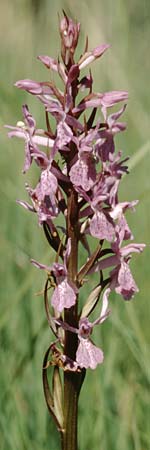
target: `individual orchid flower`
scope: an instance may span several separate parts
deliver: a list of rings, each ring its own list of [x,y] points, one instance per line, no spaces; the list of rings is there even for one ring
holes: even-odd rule
[[[86,232],[97,238],[102,239],[106,239],[110,242],[114,241],[115,233],[115,224],[110,214],[110,208],[104,206],[104,202],[108,203],[109,195],[107,183],[106,184],[103,175],[100,180],[96,182],[91,191],[92,195],[85,193],[83,193],[84,198],[87,200],[90,205],[87,209],[83,210],[80,216],[81,218],[86,213],[89,217],[87,224],[90,225],[86,228]],[[82,192],[82,190],[79,191]]]
[[[131,258],[131,254],[135,252],[139,253],[142,252],[145,246],[144,244],[129,244],[121,248],[122,241],[127,237],[125,233],[129,233],[129,229],[127,229],[126,222],[121,219],[118,226],[118,231],[116,241],[112,244],[112,248],[118,257],[120,261],[113,271],[110,274],[111,281],[110,285],[117,293],[122,295],[125,300],[130,300],[138,290],[138,288],[132,276],[129,266],[129,262]],[[130,239],[132,237],[130,233]]]
[[[68,242],[66,250],[64,256],[64,264],[56,263],[55,262],[52,266],[48,266],[40,263],[32,259],[31,261],[34,266],[38,268],[43,269],[49,272],[54,278],[55,285],[56,285],[51,299],[51,303],[53,307],[56,311],[60,313],[62,312],[64,308],[70,308],[75,304],[76,300],[76,296],[78,292],[78,290],[74,283],[68,280],[67,264],[67,260],[69,256],[71,249],[71,244],[69,239]]]
[[[103,351],[99,348],[95,346],[92,341],[91,342],[90,336],[93,330],[94,326],[100,324],[104,322],[108,316],[110,312],[108,309],[108,298],[110,291],[109,287],[105,292],[103,296],[101,313],[99,318],[94,321],[93,323],[89,322],[87,318],[81,318],[79,322],[79,328],[78,335],[79,343],[76,355],[76,361],[82,369],[83,368],[89,368],[94,369],[98,366],[97,365],[102,363],[104,359]]]
[[[48,83],[41,82],[37,82],[33,80],[27,79],[23,79],[25,80],[20,80],[15,83],[15,86],[20,89],[24,90],[32,94],[33,95],[49,95],[53,94],[53,90],[52,89],[48,84]]]
[[[29,169],[33,159],[36,161],[36,162],[42,169],[48,167],[49,161],[47,155],[38,148],[39,144],[46,147],[53,147],[54,141],[48,137],[44,136],[43,130],[36,130],[36,123],[33,117],[30,113],[27,104],[22,107],[24,122],[20,121],[17,124],[17,126],[5,126],[11,130],[8,134],[9,138],[13,137],[17,137],[25,140],[25,161],[23,171],[23,173],[26,173],[28,169]]]
[[[58,185],[57,179],[50,170],[50,167],[43,171],[42,171],[40,180],[35,189],[30,188],[26,183],[26,188],[29,196],[32,202],[32,206],[26,202],[20,201],[18,199],[18,203],[30,211],[37,213],[40,226],[43,222],[48,221],[57,216],[59,212],[58,206],[58,202],[56,196]]]
[[[129,266],[129,260],[131,259],[123,259],[119,265],[113,270],[110,273],[110,277],[111,281],[110,285],[111,289],[113,289],[125,299],[123,300],[130,300],[139,290],[134,280],[131,272]]]
[[[90,337],[92,333],[94,326],[98,325],[104,322],[110,313],[110,311],[108,308],[108,299],[110,292],[110,288],[107,288],[104,293],[102,302],[102,306],[100,316],[93,323],[88,320],[87,317],[81,317],[79,321],[79,328],[73,327],[64,322],[60,319],[55,319],[55,322],[65,330],[67,330],[78,335],[78,346],[76,354],[76,362],[80,368],[86,368],[96,369],[97,365],[102,363],[104,359],[103,351],[99,348],[94,345]]]
[[[107,117],[107,107],[103,107],[102,110],[104,117],[105,121],[104,126],[100,133],[100,138],[98,142],[96,143],[95,148],[95,152],[98,153],[98,154],[102,161],[104,161],[109,160],[110,156],[110,154],[113,154],[115,150],[114,137],[117,133],[124,131],[126,128],[126,124],[122,122],[117,122],[118,118],[122,115],[125,110],[126,106],[126,103],[120,110],[115,113],[112,114]]]
[[[107,199],[110,206],[113,207],[118,203],[118,191],[120,182],[123,175],[128,173],[128,169],[127,165],[123,164],[129,159],[127,158],[123,159],[125,160],[120,161],[121,155],[122,157],[122,152],[120,151],[116,154],[109,153],[109,162],[104,162],[103,160],[103,170],[105,178],[105,182],[107,186],[107,189],[109,194],[108,199]]]
[[[132,238],[130,230],[128,229],[125,221],[121,218],[117,228],[116,237],[115,241],[111,245],[112,250],[114,253],[114,255],[108,257],[95,264],[90,272],[94,272],[115,266],[113,270],[110,273],[110,284],[109,286],[111,290],[115,290],[117,294],[118,293],[122,295],[125,300],[130,300],[138,290],[138,289],[130,271],[129,264],[131,257],[132,253],[140,253],[145,249],[145,244],[137,244],[133,243],[122,247],[121,246],[122,241],[127,238],[127,234]]]
[[[67,278],[67,271],[66,269],[63,265],[56,263],[53,264],[52,272],[56,279],[56,287],[52,296],[51,301],[52,306],[57,310],[55,311],[61,312],[66,308],[70,308],[75,304],[76,300],[77,289],[73,283],[69,282]]]
[[[105,92],[104,94],[100,93],[96,94],[92,94],[87,98],[83,100],[74,108],[73,109],[73,113],[76,114],[80,112],[84,111],[88,108],[96,108],[101,107],[105,110],[113,106],[119,102],[127,100],[128,96],[128,95],[127,91],[113,91],[109,92]]]
[[[96,171],[96,163],[98,163],[98,159],[95,158],[95,149],[94,144],[99,135],[99,121],[95,129],[89,130],[89,132],[84,134],[79,138],[76,138],[76,143],[78,150],[78,158],[72,166],[70,172],[70,178],[75,188],[79,186],[84,189],[82,190],[88,191],[95,185],[97,172]]]
[[[67,80],[67,74],[66,76],[65,66],[59,61],[49,56],[45,55],[39,55],[38,58],[47,68],[53,70],[53,71],[58,73],[62,79],[65,84],[66,84]]]
[[[89,368],[94,369],[98,366],[97,365],[102,363],[104,359],[103,351],[99,348],[94,345],[90,338],[90,337],[93,327],[86,317],[85,319],[81,319],[79,323],[79,329],[78,336],[79,342],[78,349],[76,355],[76,361],[81,368],[85,368],[87,369]]]

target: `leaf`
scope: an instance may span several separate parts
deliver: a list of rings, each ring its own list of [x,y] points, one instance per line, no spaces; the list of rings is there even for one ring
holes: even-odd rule
[[[88,241],[85,235],[80,234],[79,238],[83,246],[87,251],[89,258],[90,256],[90,248],[88,242]]]
[[[49,325],[52,331],[55,335],[57,338],[57,332],[55,323],[50,313],[48,297],[47,292],[48,290],[49,278],[48,278],[45,285],[44,292],[44,301],[46,314],[48,322]]]
[[[50,412],[53,412],[54,408],[53,398],[50,390],[47,375],[47,371],[46,367],[50,350],[51,346],[50,346],[46,352],[44,357],[43,364],[43,381],[44,393],[47,405]]]
[[[83,279],[89,271],[94,264],[95,262],[98,258],[100,254],[101,250],[101,242],[96,249],[88,260],[86,264],[81,268],[77,275],[77,280],[81,285],[83,281]]]
[[[55,414],[59,423],[61,427],[62,429],[63,427],[64,418],[63,414],[62,397],[62,386],[61,379],[59,371],[59,367],[55,366],[53,376],[53,392],[54,408]]]
[[[99,299],[100,294],[102,290],[102,286],[101,285],[97,285],[90,294],[85,305],[84,306],[82,310],[81,317],[81,318],[86,317],[88,317],[93,310],[97,303]]]
[[[57,253],[60,245],[60,238],[56,228],[53,223],[53,232],[51,232],[50,228],[47,222],[43,222],[43,229],[48,242],[49,242],[50,245]],[[63,257],[63,246],[62,244],[59,253],[62,259]]]
[[[43,364],[43,385],[45,398],[46,402],[49,412],[53,417],[57,427],[58,431],[63,432],[61,425],[55,413],[54,402],[54,400],[50,390],[47,374],[47,369],[46,367],[50,350],[51,350],[51,344],[50,346],[46,352],[44,357]],[[56,404],[56,399],[55,402]]]

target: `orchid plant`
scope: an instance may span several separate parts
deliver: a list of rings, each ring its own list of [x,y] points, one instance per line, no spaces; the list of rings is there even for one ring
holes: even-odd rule
[[[75,54],[80,32],[80,24],[74,22],[64,12],[59,24],[61,43],[61,58],[55,59],[44,55],[37,57],[47,67],[48,81],[39,82],[28,79],[17,81],[16,87],[24,90],[35,96],[43,105],[45,114],[45,129],[37,129],[35,120],[31,114],[27,105],[22,107],[23,121],[18,122],[16,126],[9,126],[8,137],[19,137],[25,141],[25,160],[23,173],[27,172],[33,161],[38,165],[40,173],[37,185],[33,188],[25,185],[31,202],[17,201],[24,207],[37,215],[39,225],[43,227],[48,243],[55,253],[55,261],[51,266],[32,260],[33,266],[46,271],[47,277],[44,292],[44,305],[49,326],[54,335],[54,340],[50,344],[44,358],[43,367],[43,382],[45,398],[49,412],[53,417],[60,433],[62,450],[77,450],[77,416],[79,392],[85,377],[86,368],[94,369],[104,361],[104,355],[102,349],[96,346],[91,337],[94,327],[100,326],[110,315],[109,302],[110,294],[114,291],[126,300],[130,300],[138,290],[130,269],[130,260],[133,253],[143,252],[144,244],[128,243],[124,246],[124,241],[133,241],[133,236],[125,217],[126,211],[135,209],[137,201],[127,202],[119,202],[118,191],[122,176],[128,173],[127,162],[128,158],[122,159],[121,151],[115,152],[114,138],[116,134],[125,130],[126,124],[120,121],[120,116],[124,113],[128,96],[127,91],[114,91],[102,93],[93,93],[93,81],[91,70],[82,75],[82,71],[94,61],[102,56],[110,46],[105,43],[89,51],[87,38],[84,51],[76,62]],[[81,307],[80,291],[95,272],[97,276],[97,283]],[[61,78],[62,90],[50,79],[52,70]],[[79,245],[83,247],[84,263],[80,268],[79,253]],[[110,108],[122,102],[124,106],[110,113]],[[92,321],[88,318],[94,310],[98,317]],[[52,372],[52,388],[47,376]],[[51,115],[55,122],[55,131],[51,125]],[[95,244],[91,243],[90,235],[95,238]],[[59,227],[57,218],[61,213]]]

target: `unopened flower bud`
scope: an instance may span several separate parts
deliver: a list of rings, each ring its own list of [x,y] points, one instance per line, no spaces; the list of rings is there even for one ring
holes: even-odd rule
[[[62,44],[62,52],[61,50],[63,60],[66,65],[68,64],[70,57],[71,53],[73,55],[75,51],[78,41],[80,30],[80,23],[74,23],[71,18],[67,17],[67,16],[64,12],[64,17],[61,19],[60,24],[60,32]]]
[[[34,95],[38,95],[51,94],[52,92],[51,88],[47,85],[43,85],[45,84],[41,82],[37,82],[33,80],[27,79],[23,79],[25,80],[20,80],[15,83],[15,86],[20,89],[24,90]]]

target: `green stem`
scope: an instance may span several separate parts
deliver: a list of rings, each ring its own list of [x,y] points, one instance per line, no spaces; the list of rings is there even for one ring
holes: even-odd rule
[[[76,374],[66,372],[64,376],[64,428],[63,443],[62,450],[77,450],[77,424],[78,402],[78,398]]]

